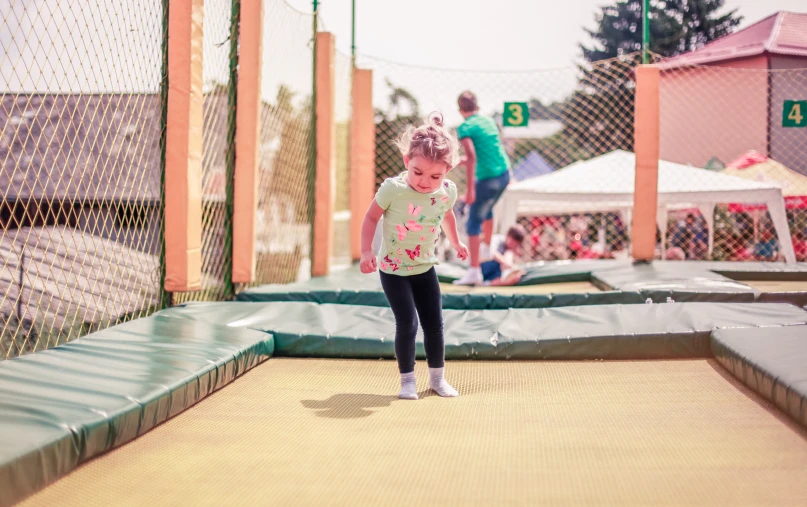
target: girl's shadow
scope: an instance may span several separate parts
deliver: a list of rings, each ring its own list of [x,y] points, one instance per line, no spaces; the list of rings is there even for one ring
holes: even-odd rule
[[[331,418],[344,419],[368,417],[375,412],[368,409],[381,408],[390,406],[391,402],[397,400],[397,396],[387,396],[368,394],[336,394],[325,400],[302,400],[301,402],[304,407],[310,409],[315,410],[317,416]]]

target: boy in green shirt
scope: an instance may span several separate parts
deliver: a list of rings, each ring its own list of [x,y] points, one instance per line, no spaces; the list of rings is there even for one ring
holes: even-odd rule
[[[466,167],[467,183],[465,202],[468,207],[467,229],[470,266],[464,277],[454,283],[460,285],[480,285],[483,280],[480,264],[480,235],[484,234],[484,241],[490,245],[493,227],[493,208],[505,190],[510,180],[510,162],[501,139],[496,121],[491,118],[479,115],[476,96],[470,90],[462,93],[458,99],[459,110],[466,121],[457,128],[458,136],[466,156],[459,162]]]

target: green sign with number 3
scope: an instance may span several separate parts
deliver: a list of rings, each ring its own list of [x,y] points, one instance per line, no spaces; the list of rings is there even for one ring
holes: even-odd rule
[[[794,101],[788,100],[784,102],[782,127],[807,127],[807,101]]]
[[[526,127],[528,124],[529,115],[528,104],[525,102],[506,102],[504,105],[503,126],[508,127]]]

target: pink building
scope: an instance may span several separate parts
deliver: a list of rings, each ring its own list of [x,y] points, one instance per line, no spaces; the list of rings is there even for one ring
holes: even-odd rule
[[[660,96],[661,119],[661,159],[703,167],[716,158],[726,164],[753,149],[797,171],[807,175],[807,128],[786,128],[781,125],[785,100],[807,100],[807,13],[779,12],[742,30],[714,41],[698,50],[665,60],[660,65],[662,72]]]

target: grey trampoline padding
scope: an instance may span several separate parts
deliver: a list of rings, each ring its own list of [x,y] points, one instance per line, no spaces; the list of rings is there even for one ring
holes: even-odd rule
[[[639,291],[656,301],[671,297],[677,301],[713,301],[754,302],[756,293],[752,288],[708,270],[681,270],[682,263],[661,263],[624,265],[617,268],[602,270],[592,274],[602,285],[628,291]]]
[[[778,328],[721,329],[714,332],[712,338],[712,353],[719,362],[736,377],[762,396],[772,402],[802,425],[807,426],[807,326],[791,326]]]
[[[444,310],[446,357],[450,359],[652,359],[710,356],[709,337],[713,330],[721,328],[798,325],[807,323],[807,311],[784,304],[683,303],[684,304],[583,306],[559,308],[462,311]],[[246,327],[271,333],[275,341],[275,356],[350,358],[394,358],[394,318],[389,308],[307,303],[232,303],[196,303],[165,310],[159,315],[225,324],[232,327]],[[418,336],[418,354],[423,357],[422,336]]]

